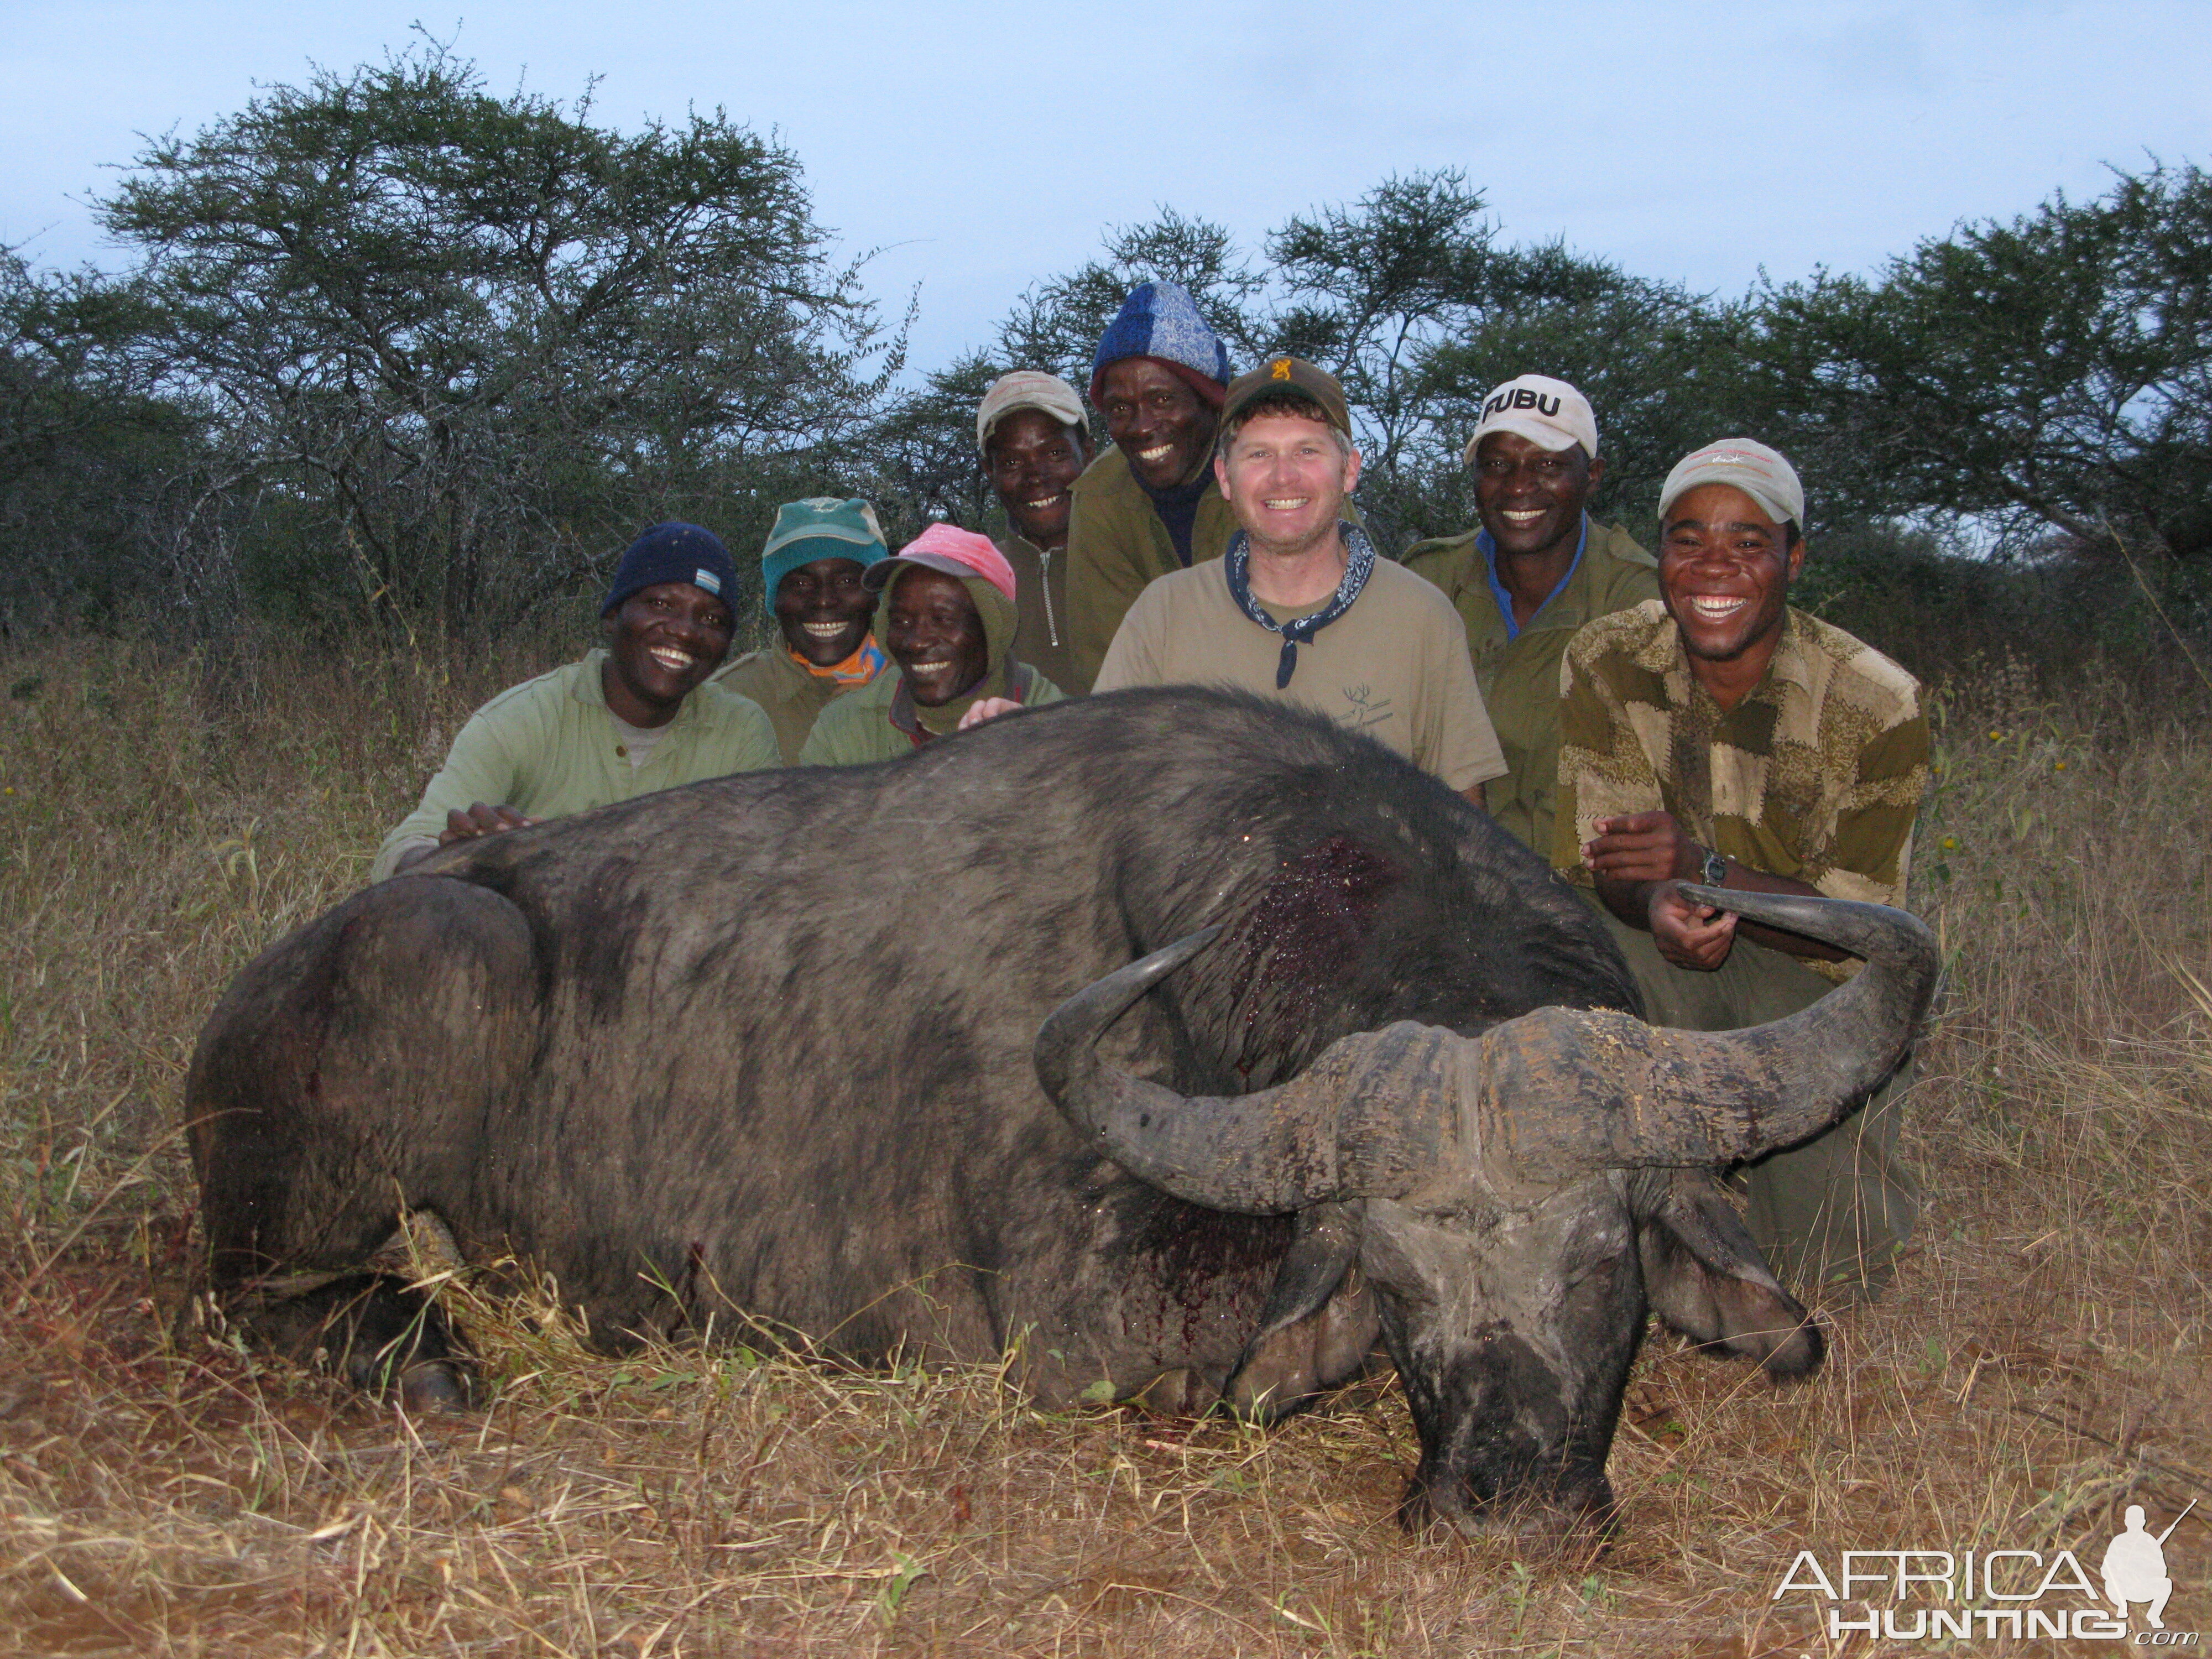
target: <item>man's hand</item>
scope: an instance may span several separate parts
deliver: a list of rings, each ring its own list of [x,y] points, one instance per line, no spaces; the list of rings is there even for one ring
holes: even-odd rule
[[[1582,849],[1584,865],[1599,876],[1627,884],[1696,878],[1700,873],[1705,850],[1685,834],[1675,819],[1665,811],[1653,811],[1597,820],[1594,827],[1597,833]]]
[[[1671,880],[1656,883],[1650,891],[1647,913],[1649,927],[1662,957],[1680,969],[1711,972],[1723,967],[1732,949],[1738,918],[1733,914],[1692,902],[1683,895],[1678,884]]]
[[[1010,699],[988,696],[976,702],[962,715],[957,729],[963,731],[1003,714],[1020,709],[1024,705]]]
[[[441,847],[462,840],[531,827],[538,822],[509,805],[491,805],[477,801],[465,811],[458,809],[448,811],[447,828],[437,837]]]

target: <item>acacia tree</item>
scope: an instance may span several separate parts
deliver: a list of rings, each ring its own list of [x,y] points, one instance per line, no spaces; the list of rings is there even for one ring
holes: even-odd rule
[[[344,580],[370,605],[460,624],[503,622],[587,578],[641,522],[684,511],[740,534],[721,507],[757,474],[799,472],[863,422],[900,355],[896,340],[870,366],[877,325],[850,265],[832,263],[792,155],[715,113],[623,134],[592,124],[588,95],[570,107],[533,95],[490,96],[473,67],[432,43],[377,64],[273,89],[191,138],[155,142],[100,210],[109,229],[147,252],[143,288],[160,321],[152,340],[177,386],[210,404],[234,451],[252,459],[265,491],[259,551],[321,592]]]
[[[1006,365],[1050,368],[1084,386],[1096,341],[1131,286],[1149,277],[1181,281],[1229,344],[1235,368],[1286,351],[1316,361],[1343,382],[1366,465],[1359,499],[1382,546],[1462,527],[1473,512],[1459,456],[1485,393],[1499,380],[1531,369],[1571,380],[1590,393],[1608,435],[1606,503],[1644,509],[1673,459],[1724,428],[1746,396],[1731,362],[1738,318],[1677,286],[1638,279],[1555,244],[1501,248],[1481,195],[1455,169],[1390,178],[1355,200],[1294,216],[1267,237],[1262,258],[1245,253],[1224,228],[1165,210],[1153,223],[1113,231],[1103,258],[1033,286],[1000,330],[993,357]]]
[[[2145,546],[2185,557],[2212,549],[2212,179],[2194,167],[2155,167],[2087,204],[2058,197],[2007,224],[1986,221],[1923,242],[1870,280],[1821,273],[1805,282],[1767,288],[1759,296],[1753,349],[1778,422],[1805,459],[1869,511],[1978,514],[2023,540],[2059,532],[2078,547]]]

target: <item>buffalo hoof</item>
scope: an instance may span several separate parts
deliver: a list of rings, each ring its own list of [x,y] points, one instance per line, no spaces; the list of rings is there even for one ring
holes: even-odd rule
[[[404,1410],[416,1415],[467,1412],[471,1406],[472,1392],[467,1373],[449,1360],[416,1362],[405,1367],[399,1377],[399,1399]]]
[[[468,1404],[465,1348],[444,1314],[428,1297],[395,1275],[359,1273],[343,1275],[303,1293],[236,1309],[254,1340],[303,1365],[325,1369],[366,1393],[380,1398],[396,1389],[409,1408],[452,1409]]]

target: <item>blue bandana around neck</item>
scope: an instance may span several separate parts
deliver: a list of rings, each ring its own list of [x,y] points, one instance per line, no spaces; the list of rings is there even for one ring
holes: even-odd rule
[[[1252,596],[1249,582],[1249,536],[1241,529],[1231,538],[1223,558],[1229,590],[1245,616],[1283,638],[1275,684],[1279,691],[1288,687],[1295,671],[1297,646],[1311,643],[1320,629],[1345,614],[1364,588],[1374,567],[1376,554],[1363,530],[1348,521],[1339,520],[1338,531],[1347,551],[1347,567],[1334,597],[1321,611],[1286,623],[1278,623]]]

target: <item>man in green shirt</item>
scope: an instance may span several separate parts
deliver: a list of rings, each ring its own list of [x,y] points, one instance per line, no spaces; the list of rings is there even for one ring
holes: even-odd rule
[[[1014,573],[988,538],[940,522],[867,573],[869,586],[882,593],[885,646],[896,670],[823,711],[801,751],[802,765],[856,765],[905,756],[945,736],[1012,709],[1063,700],[1061,690],[1013,653],[1018,602]]]
[[[1491,784],[1487,801],[1503,827],[1543,857],[1551,854],[1559,739],[1559,666],[1569,640],[1587,621],[1659,596],[1655,561],[1621,530],[1592,523],[1585,502],[1605,476],[1594,415],[1587,400],[1567,382],[1528,374],[1494,388],[1464,454],[1474,474],[1480,526],[1460,536],[1422,541],[1407,549],[1401,562],[1444,592],[1464,622],[1475,676],[1504,754],[1509,775]]]
[[[1020,656],[1060,688],[1072,693],[1087,690],[1091,677],[1077,670],[1068,608],[1066,551],[1073,504],[1072,489],[1091,462],[1091,443],[1081,403],[1073,387],[1056,376],[1035,371],[1015,371],[1001,377],[988,389],[977,411],[977,442],[988,474],[1007,516],[1009,531],[995,543],[1014,573],[1018,597]]]
[[[371,866],[371,880],[383,880],[455,841],[502,832],[662,789],[778,763],[774,730],[757,703],[705,683],[728,650],[734,619],[723,596],[735,590],[736,570],[718,538],[697,526],[669,522],[648,529],[625,552],[602,609],[607,647],[502,693],[477,711],[465,726],[416,810],[388,835]]]
[[[1089,397],[1104,417],[1113,447],[1095,460],[1074,484],[1066,560],[1074,659],[1084,690],[1093,681],[1126,612],[1147,584],[1164,574],[1219,558],[1237,525],[1216,483],[1211,460],[1230,371],[1226,347],[1201,318],[1189,292],[1173,283],[1145,283],[1132,291],[1097,347]]]
[[[1917,811],[1928,775],[1929,729],[1912,678],[1851,635],[1786,605],[1789,585],[1802,568],[1804,494],[1793,468],[1770,447],[1734,438],[1692,453],[1672,471],[1661,493],[1660,599],[1596,620],[1576,634],[1565,654],[1554,867],[1595,895],[1637,977],[1653,1023],[1692,1030],[1741,1029],[1784,1018],[1817,1000],[1859,966],[1830,946],[1689,901],[1681,884],[1902,904]],[[1857,1296],[1878,1291],[1918,1213],[1918,1189],[1896,1158],[1895,1076],[1852,1115],[1810,1141],[1763,1159],[1744,1171],[1749,1230],[1784,1273]]]
[[[761,704],[775,726],[783,764],[794,764],[816,720],[832,700],[867,685],[885,672],[889,659],[871,633],[878,597],[862,580],[867,567],[890,556],[875,514],[866,501],[823,497],[782,504],[762,554],[763,601],[779,629],[779,641],[741,658],[718,674],[714,684]]]

